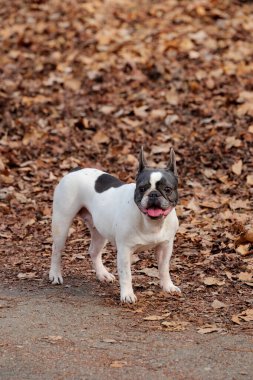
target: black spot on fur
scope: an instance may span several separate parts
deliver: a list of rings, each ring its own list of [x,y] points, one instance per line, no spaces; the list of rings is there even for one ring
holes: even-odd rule
[[[102,175],[98,177],[95,183],[95,190],[96,192],[101,193],[113,187],[113,188],[117,188],[125,184],[123,182],[117,178],[112,176],[108,174],[102,174]]]
[[[70,173],[81,170],[83,168],[79,167],[77,167],[72,169],[71,168]]]

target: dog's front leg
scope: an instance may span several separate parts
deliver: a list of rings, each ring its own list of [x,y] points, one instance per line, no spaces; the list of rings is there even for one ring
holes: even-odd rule
[[[131,250],[120,245],[117,245],[117,264],[120,286],[120,296],[121,302],[126,303],[135,303],[137,299],[133,291],[132,283],[131,266],[131,254],[132,254]]]
[[[174,285],[171,279],[169,270],[169,266],[172,253],[173,249],[173,243],[174,239],[173,238],[166,242],[162,243],[158,246],[156,250],[158,257],[158,267],[160,279],[160,285],[163,290],[167,292],[181,292],[180,288]]]

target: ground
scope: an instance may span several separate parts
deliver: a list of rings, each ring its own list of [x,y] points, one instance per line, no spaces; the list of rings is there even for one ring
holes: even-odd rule
[[[83,328],[83,346],[86,338],[101,355],[93,361],[82,345],[76,359],[80,370],[83,360],[90,364],[90,378],[99,376],[99,363],[111,371],[134,371],[138,363],[135,353],[130,352],[140,340],[137,351],[142,358],[144,345],[150,348],[144,363],[151,379],[153,367],[166,377],[168,365],[176,371],[178,378],[208,378],[208,373],[199,372],[191,353],[203,353],[203,367],[209,367],[207,357],[217,360],[211,343],[218,342],[220,363],[216,363],[217,378],[247,378],[250,364],[248,342],[252,342],[252,323],[253,315],[252,280],[253,108],[252,54],[253,6],[250,1],[119,1],[16,1],[1,5],[0,56],[0,184],[0,247],[1,313],[5,334],[1,336],[2,362],[5,378],[15,378],[14,369],[25,378],[37,378],[28,372],[30,364],[51,348],[56,358],[64,345],[64,361],[73,369],[71,352],[78,349],[78,332],[74,328],[89,311],[88,324],[91,330]],[[55,289],[47,282],[51,251],[50,225],[53,189],[61,177],[75,167],[96,167],[110,172],[126,182],[134,181],[137,167],[137,156],[142,144],[145,149],[150,165],[166,165],[170,146],[174,147],[178,164],[180,204],[176,207],[180,222],[172,262],[172,279],[183,290],[180,297],[161,293],[158,284],[156,259],[153,252],[144,252],[135,257],[133,280],[138,300],[135,306],[120,306],[118,281],[110,286],[97,283],[87,253],[89,238],[87,229],[78,218],[73,223],[63,259],[64,286]],[[103,339],[112,339],[116,342],[102,342],[103,348],[96,347],[92,332],[100,331],[91,316],[95,313],[113,315],[108,336],[103,332],[108,322],[105,317],[101,324]],[[172,341],[179,348],[185,344],[190,357],[165,363],[163,351],[174,353],[167,341]],[[105,265],[116,275],[115,248],[109,245],[104,252]],[[131,338],[126,346],[116,343],[127,340],[120,334],[121,326]],[[109,369],[114,360],[126,362],[121,369]],[[58,307],[66,311],[57,328]],[[56,366],[54,376],[59,379],[64,368]],[[33,329],[20,329],[24,319]],[[50,371],[49,362],[35,362]],[[231,376],[225,373],[228,360]],[[44,327],[33,325],[37,318]],[[119,354],[105,357],[105,351]],[[74,327],[69,326],[70,317],[74,318]],[[155,351],[159,351],[159,359],[153,359]],[[15,368],[11,363],[11,358],[17,359]],[[25,345],[18,336],[23,333]],[[112,333],[119,330],[119,337]]]
[[[216,334],[200,335],[192,329],[179,332],[169,332],[153,329],[149,322],[142,324],[127,311],[115,306],[105,306],[98,295],[96,286],[88,282],[80,286],[57,287],[25,286],[12,287],[7,290],[2,288],[0,293],[4,308],[1,321],[1,353],[0,363],[1,379],[95,379],[109,378],[114,379],[163,379],[189,380],[204,379],[216,380],[235,379],[250,379],[252,375],[252,337],[247,337],[243,334]]]

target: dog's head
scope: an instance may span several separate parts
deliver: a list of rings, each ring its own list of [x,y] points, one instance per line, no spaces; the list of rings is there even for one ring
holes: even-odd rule
[[[134,199],[141,212],[143,213],[152,219],[161,219],[167,216],[176,205],[178,201],[178,193],[177,188],[178,184],[176,164],[175,154],[173,148],[170,149],[170,158],[167,167],[159,169],[149,167],[145,159],[143,149],[141,149],[139,160],[139,168],[136,180],[136,186]]]

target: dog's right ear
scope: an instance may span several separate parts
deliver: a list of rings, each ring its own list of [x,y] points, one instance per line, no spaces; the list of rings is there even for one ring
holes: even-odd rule
[[[138,174],[143,171],[146,166],[147,168],[147,163],[144,155],[143,146],[141,146],[141,150],[139,156],[139,163]]]

